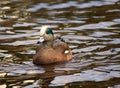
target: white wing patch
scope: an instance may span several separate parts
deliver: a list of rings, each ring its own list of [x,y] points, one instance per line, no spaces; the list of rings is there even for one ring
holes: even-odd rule
[[[69,52],[69,50],[65,50],[65,52],[63,53],[68,54]]]

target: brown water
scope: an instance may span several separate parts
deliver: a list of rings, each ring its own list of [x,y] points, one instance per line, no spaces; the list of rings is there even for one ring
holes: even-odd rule
[[[70,1],[64,0],[7,0],[0,0],[0,88],[60,88],[116,88],[120,88],[120,1],[118,0],[68,0]],[[45,66],[35,66],[32,62],[32,58],[35,53],[35,49],[36,43],[39,38],[39,31],[40,27],[45,24],[51,24],[55,33],[60,33],[63,37],[69,44],[72,50],[73,54],[73,60],[65,63],[51,65]]]

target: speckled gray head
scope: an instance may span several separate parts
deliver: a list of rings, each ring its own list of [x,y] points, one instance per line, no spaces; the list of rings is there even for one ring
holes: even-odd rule
[[[40,38],[38,42],[41,43],[43,42],[51,39],[50,37],[52,36],[53,38],[53,33],[50,25],[43,25],[40,30]],[[49,36],[48,37],[48,35],[49,35]]]

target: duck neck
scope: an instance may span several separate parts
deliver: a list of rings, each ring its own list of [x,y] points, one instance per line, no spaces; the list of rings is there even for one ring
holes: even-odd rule
[[[43,44],[45,48],[52,48],[53,46],[53,41],[44,41]]]

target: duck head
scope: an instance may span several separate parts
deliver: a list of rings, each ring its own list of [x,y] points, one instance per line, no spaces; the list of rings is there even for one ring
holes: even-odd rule
[[[46,40],[46,42],[49,41],[53,41],[54,39],[54,35],[52,30],[50,26],[49,25],[45,25],[41,27],[40,34],[40,38],[38,42],[39,43],[45,42]]]

